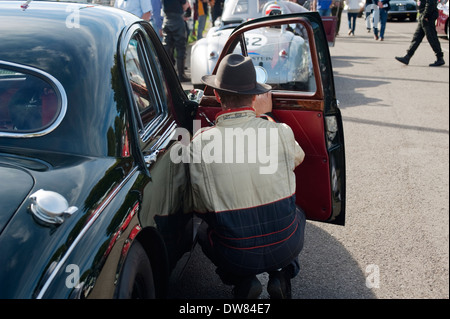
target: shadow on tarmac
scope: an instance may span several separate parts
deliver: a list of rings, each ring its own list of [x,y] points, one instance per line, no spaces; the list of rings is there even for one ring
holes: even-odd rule
[[[363,272],[358,264],[344,246],[331,235],[317,226],[312,222],[307,222],[305,234],[305,245],[299,257],[301,269],[299,275],[292,280],[292,291],[293,299],[371,299],[376,298],[371,289],[366,286],[366,279],[368,275]],[[223,284],[215,273],[215,267],[203,254],[198,244],[193,252],[185,270],[177,281],[171,283],[169,290],[169,298],[174,299],[232,299],[231,287]],[[266,273],[257,276],[263,285],[263,292],[259,299],[269,299],[266,289],[268,277]]]

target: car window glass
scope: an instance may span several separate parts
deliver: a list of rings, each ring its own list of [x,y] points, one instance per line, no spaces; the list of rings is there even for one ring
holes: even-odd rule
[[[169,92],[167,84],[162,67],[162,64],[159,59],[158,54],[152,42],[149,40],[145,43],[147,43],[146,57],[147,57],[150,68],[150,75],[152,83],[153,88],[155,93],[155,98],[158,99],[159,108],[163,113],[167,112],[167,106],[168,102],[167,97],[169,96]]]
[[[126,52],[126,70],[133,94],[135,104],[141,116],[143,126],[145,127],[157,115],[157,104],[149,90],[150,88],[149,80],[146,75],[142,47],[142,43],[136,38],[132,38],[129,43]]]
[[[234,10],[232,14],[237,14],[248,13],[248,0],[239,0],[234,8]]]
[[[60,113],[61,107],[60,102],[55,92],[54,87],[40,76],[10,69],[5,69],[0,66],[0,131],[7,132],[21,133],[38,132],[43,130],[54,122]]]
[[[316,92],[316,86],[311,57],[311,52],[307,33],[303,24],[291,24],[289,25],[281,25],[250,30],[244,34],[248,55],[252,58],[254,66],[261,66],[267,71],[268,79],[266,83],[271,85],[274,90],[312,92]],[[235,53],[244,53],[239,43],[234,50]]]

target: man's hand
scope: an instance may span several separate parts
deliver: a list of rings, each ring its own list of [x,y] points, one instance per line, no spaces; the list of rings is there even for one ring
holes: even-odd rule
[[[182,5],[183,11],[186,11],[190,6],[189,1],[186,1],[186,3]]]
[[[267,113],[272,111],[272,94],[270,90],[269,92],[262,94],[257,95],[253,104],[253,109],[254,107],[257,116]]]
[[[144,13],[141,18],[146,21],[149,21],[151,19],[151,15],[152,13],[153,12],[149,11],[145,13]]]

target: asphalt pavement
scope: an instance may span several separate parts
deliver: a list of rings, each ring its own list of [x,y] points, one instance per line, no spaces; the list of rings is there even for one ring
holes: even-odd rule
[[[440,37],[446,64],[438,68],[427,67],[436,59],[425,39],[408,66],[401,65],[393,57],[405,54],[417,24],[416,22],[388,22],[384,42],[374,41],[372,33],[367,33],[363,19],[358,17],[355,37],[347,36],[347,15],[343,12],[340,33],[335,46],[330,48],[336,89],[343,116],[346,149],[347,181],[347,218],[345,227],[307,222],[305,245],[300,255],[301,271],[292,282],[293,299],[449,299],[449,61],[449,41]],[[180,299],[232,299],[231,288],[221,283],[212,265],[197,246],[192,253],[184,272],[176,272],[170,287],[170,297]],[[267,283],[267,274],[261,274],[259,278],[265,287]],[[269,295],[264,291],[260,298],[267,299]],[[191,88],[190,83],[183,83],[186,90]]]

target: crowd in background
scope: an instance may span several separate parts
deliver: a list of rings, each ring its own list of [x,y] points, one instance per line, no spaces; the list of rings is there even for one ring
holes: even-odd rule
[[[145,19],[150,21],[159,35],[161,40],[163,40],[162,28],[163,18],[165,14],[164,3],[167,2],[188,3],[184,14],[186,37],[190,42],[203,38],[208,19],[210,25],[214,25],[217,19],[221,16],[225,0],[120,0],[91,0],[93,2],[113,5],[131,12]],[[337,16],[336,35],[338,35],[340,29],[342,12],[346,9],[348,21],[348,35],[355,36],[356,21],[357,17],[362,16],[365,18],[368,32],[371,32],[373,24],[374,39],[384,40],[384,34],[387,18],[387,13],[390,7],[389,0],[365,0],[365,5],[361,6],[362,0],[282,0],[296,3],[311,11],[316,11],[322,16]],[[150,17],[142,15],[150,11]],[[125,8],[128,7],[134,7],[134,11]],[[145,8],[136,10],[136,7]],[[375,10],[375,5],[380,8]],[[145,13],[141,10],[147,10]],[[380,28],[377,27],[379,22]]]
[[[146,20],[150,21],[176,66],[181,81],[190,81],[184,74],[186,50],[189,41],[199,40],[203,37],[208,19],[213,26],[222,13],[225,0],[91,0],[93,2],[112,5],[130,12]],[[342,11],[347,10],[348,36],[355,36],[356,26],[356,20],[358,16],[364,17],[366,24],[366,29],[369,33],[373,30],[374,39],[384,41],[387,20],[390,7],[390,0],[365,0],[365,4],[360,0],[283,0],[296,3],[311,11],[316,11],[322,16],[335,16],[337,21],[336,28],[336,36],[340,30]],[[433,45],[437,55],[441,55],[438,47],[435,26],[431,23],[422,23],[419,19],[419,27],[414,41],[416,46],[425,35]],[[426,10],[423,15],[426,22],[428,18],[435,20],[435,14],[431,15]],[[434,3],[438,0],[424,0],[421,2]],[[419,1],[419,12],[421,12],[421,5]]]

